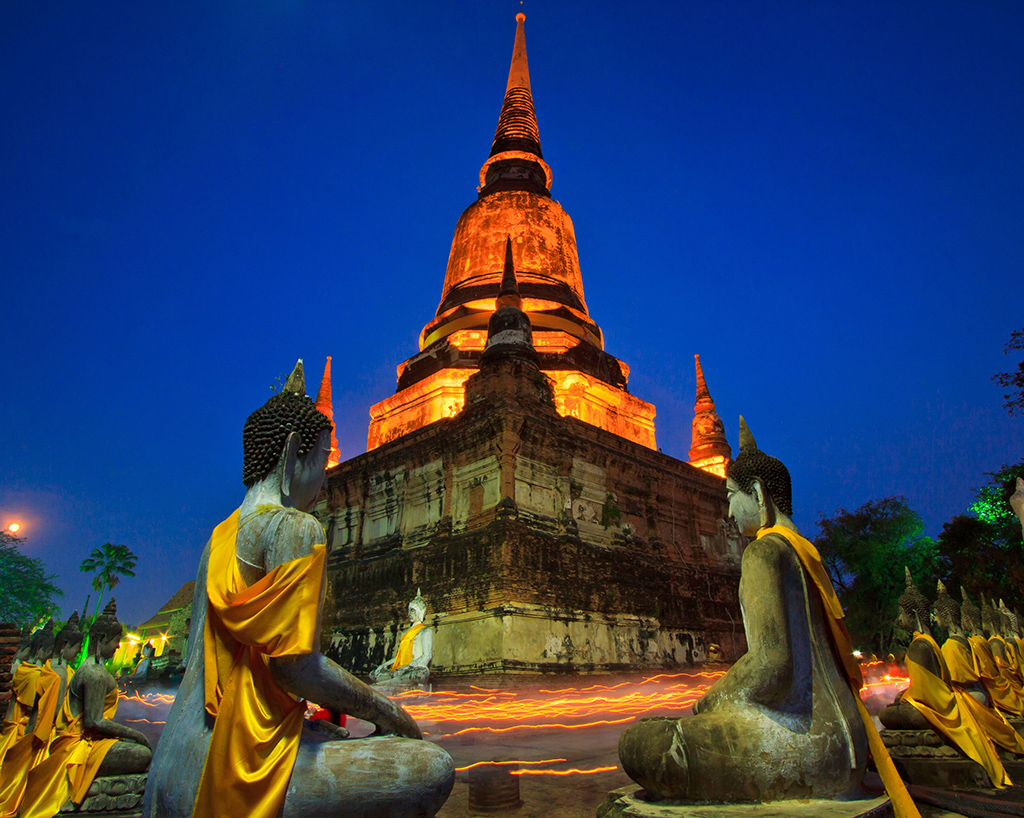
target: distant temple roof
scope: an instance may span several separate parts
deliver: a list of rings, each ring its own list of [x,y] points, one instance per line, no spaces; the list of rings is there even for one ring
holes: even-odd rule
[[[165,603],[160,607],[155,615],[140,625],[137,629],[141,636],[145,637],[145,631],[160,630],[165,629],[169,624],[171,616],[176,612],[186,607],[192,600],[195,587],[195,580],[190,580],[181,586],[177,592]]]

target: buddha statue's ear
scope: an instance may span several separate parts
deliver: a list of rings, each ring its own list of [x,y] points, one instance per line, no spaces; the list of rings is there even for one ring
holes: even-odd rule
[[[291,487],[299,457],[298,453],[301,441],[299,433],[292,431],[287,435],[279,467],[281,471],[281,492],[284,497],[291,497]]]
[[[751,479],[751,493],[758,505],[760,517],[760,528],[773,527],[776,522],[776,517],[774,504],[762,480],[758,476]]]

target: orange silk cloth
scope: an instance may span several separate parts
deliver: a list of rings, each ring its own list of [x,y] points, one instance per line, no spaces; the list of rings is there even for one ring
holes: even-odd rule
[[[107,753],[120,739],[94,736],[84,732],[83,715],[78,715],[50,745],[48,757],[29,773],[19,818],[53,818],[69,799],[76,805],[81,804]],[[119,694],[116,686],[107,692],[104,703],[103,719],[113,720],[116,714]]]
[[[1000,672],[1019,696],[1024,696],[1024,686],[1022,682],[1015,650],[1002,636],[996,635],[989,639],[990,648],[995,643],[1001,644],[1004,657],[1000,656],[995,650],[992,651],[993,657]]]
[[[207,581],[208,606],[204,633],[205,708],[216,719],[193,812],[193,818],[219,818],[223,816],[246,816],[250,818],[276,818],[283,803],[298,748],[305,705],[276,684],[267,662],[270,658],[307,654],[315,650],[316,628],[325,561],[325,544],[314,545],[313,554],[281,564],[251,586],[247,586],[238,569],[235,550],[240,516],[238,510],[214,529],[210,542]]]
[[[858,663],[853,655],[852,646],[848,632],[843,621],[844,614],[830,578],[821,563],[821,558],[815,546],[792,529],[784,526],[774,526],[758,530],[757,539],[770,534],[776,534],[782,537],[791,545],[818,592],[832,639],[832,646],[845,672],[866,732],[870,751],[893,807],[896,818],[920,818],[920,814],[887,751],[876,728],[859,695],[859,691],[863,684],[863,677]]]
[[[22,662],[13,674],[12,685],[13,699],[11,703],[8,717],[4,719],[2,732],[0,732],[0,766],[8,750],[24,736],[31,713],[35,705],[37,690],[37,680],[42,668],[34,663]]]
[[[403,635],[400,642],[396,657],[391,667],[393,671],[409,665],[413,659],[413,644],[416,635],[425,627],[423,623],[419,623],[409,628]]]
[[[993,704],[1014,715],[1024,715],[1024,700],[1011,686],[1008,680],[1001,674],[988,642],[983,636],[970,636],[969,640],[981,681]]]
[[[9,749],[0,768],[0,818],[10,818],[16,814],[23,798],[29,771],[44,760],[54,734],[55,720],[58,711],[61,683],[60,675],[53,670],[48,660],[38,673],[36,688],[36,718],[34,728]]]
[[[902,699],[917,709],[932,726],[954,744],[969,758],[981,765],[986,771],[995,787],[1004,788],[1012,784],[994,747],[968,706],[962,699],[970,697],[952,687],[948,668],[943,660],[941,649],[931,635],[915,632],[912,642],[925,642],[934,655],[939,666],[941,676],[937,676],[911,658],[909,652],[905,658],[910,684],[903,694]]]

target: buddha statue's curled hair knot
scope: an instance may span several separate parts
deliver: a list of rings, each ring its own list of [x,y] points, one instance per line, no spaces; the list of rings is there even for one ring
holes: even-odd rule
[[[76,644],[82,642],[83,638],[79,614],[75,610],[55,637],[55,652],[60,652],[67,646]]]
[[[727,469],[727,476],[736,482],[742,491],[749,493],[754,478],[760,478],[779,511],[788,516],[792,516],[792,497],[791,478],[787,468],[780,460],[757,449],[755,441],[744,420],[741,416],[740,421],[740,453]]]
[[[980,634],[982,621],[980,608],[970,600],[965,589],[961,585],[961,626],[964,631],[974,634]]]
[[[927,624],[929,620],[930,606],[927,599],[914,584],[910,574],[909,569],[905,569],[906,573],[906,586],[903,594],[899,597],[898,604],[899,608],[913,621],[916,614],[921,625]]]
[[[332,429],[331,420],[315,408],[312,398],[286,390],[272,396],[264,406],[252,413],[245,422],[242,435],[244,460],[242,480],[245,486],[250,487],[267,477],[277,465],[281,457],[288,434],[293,431],[300,435],[299,457],[303,458],[311,452],[322,431]]]
[[[112,598],[105,608],[102,614],[98,616],[91,626],[89,634],[91,645],[105,642],[113,636],[122,634],[122,626],[116,615],[116,601]]]
[[[961,606],[948,594],[947,590],[940,580],[938,584],[938,594],[932,606],[937,615],[944,620],[955,624],[959,626],[961,621]]]
[[[52,650],[54,646],[55,640],[53,629],[53,624],[52,619],[46,622],[42,627],[33,633],[30,644],[33,653],[37,653],[41,651],[48,652]]]

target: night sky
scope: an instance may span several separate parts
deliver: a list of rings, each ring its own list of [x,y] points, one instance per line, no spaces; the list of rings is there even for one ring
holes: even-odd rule
[[[455,221],[470,202],[497,123],[512,47],[518,3],[138,2],[78,3],[29,0],[0,4],[0,238],[3,291],[0,523],[21,522],[27,551],[58,573],[66,612],[82,606],[90,581],[77,567],[92,548],[112,540],[139,554],[139,576],[117,590],[122,620],[139,624],[191,577],[209,531],[242,500],[240,427],[301,355],[314,395],[326,355],[333,355],[335,419],[343,458],[365,451],[369,406],[395,392],[395,367],[416,350],[417,334],[437,308]],[[694,395],[693,353],[697,352],[734,448],[738,414],[745,415],[762,449],[785,460],[794,477],[795,521],[811,536],[818,514],[902,493],[935,536],[993,470],[1024,453],[1024,420],[1007,415],[992,375],[1017,365],[1002,349],[1013,329],[1024,326],[1024,4],[1017,2],[707,2],[528,3],[524,8],[533,93],[545,157],[555,173],[552,193],[574,220],[588,305],[610,352],[631,365],[630,391],[656,405],[658,446],[686,460]]]

